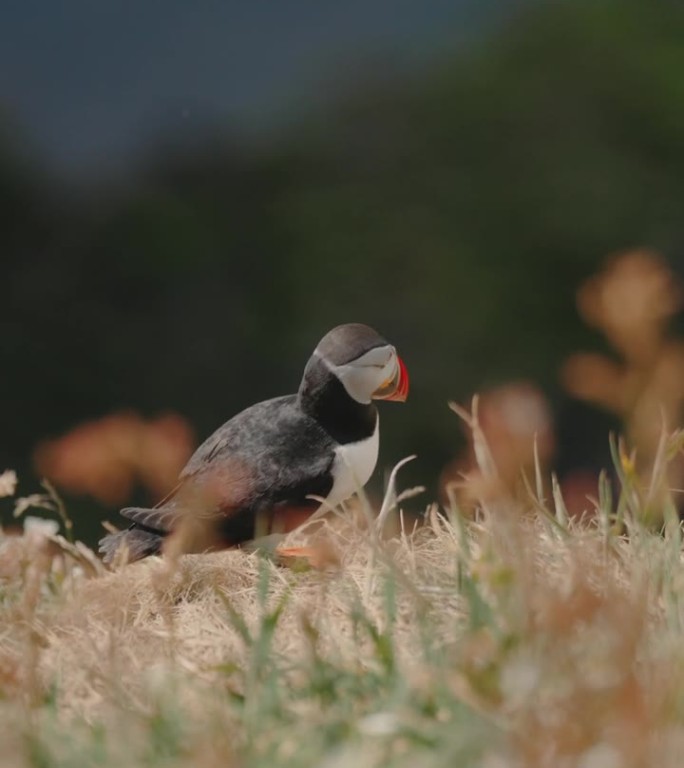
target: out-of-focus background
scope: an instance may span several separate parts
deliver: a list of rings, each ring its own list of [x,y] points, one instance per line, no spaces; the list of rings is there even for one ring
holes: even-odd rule
[[[481,392],[481,419],[501,463],[514,483],[521,462],[529,465],[535,433],[542,463],[558,472],[569,499],[580,508],[608,460],[608,429],[623,431],[646,465],[664,413],[671,428],[678,426],[684,394],[678,279],[684,244],[684,14],[678,2],[663,0],[486,0],[222,2],[75,0],[59,3],[8,0],[0,18],[0,343],[2,348],[0,466],[18,470],[21,494],[33,492],[45,474],[65,496],[79,535],[93,541],[102,520],[127,501],[153,501],[167,489],[193,447],[232,414],[257,400],[296,390],[303,365],[321,335],[338,322],[370,322],[397,345],[411,372],[412,392],[407,406],[383,407],[382,470],[409,454],[419,454],[403,477],[429,487],[417,510],[469,470],[469,449],[459,421],[445,404]]]

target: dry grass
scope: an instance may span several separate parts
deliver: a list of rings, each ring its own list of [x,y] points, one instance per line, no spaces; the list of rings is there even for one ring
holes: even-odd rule
[[[106,574],[84,552],[40,532],[0,540],[0,739],[3,766],[319,766],[337,768],[385,765],[582,768],[680,767],[684,750],[684,578],[680,525],[673,515],[670,494],[637,486],[618,460],[621,489],[614,499],[605,481],[600,488],[596,514],[583,522],[567,520],[559,493],[550,505],[542,499],[543,484],[524,501],[488,493],[476,520],[431,508],[421,529],[379,539],[366,522],[331,526],[328,535],[340,558],[339,567],[326,571],[284,569],[259,555],[236,551],[181,558],[173,570],[158,558]],[[668,522],[663,532],[650,531],[640,523],[640,512],[656,497]],[[496,479],[475,419],[471,421],[484,478]],[[661,465],[677,446],[680,435],[664,442]],[[653,482],[667,475],[658,464]]]

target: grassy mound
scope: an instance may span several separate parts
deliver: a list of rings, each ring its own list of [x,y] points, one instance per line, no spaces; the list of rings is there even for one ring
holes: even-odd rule
[[[394,535],[379,537],[367,516],[325,526],[328,545],[336,552],[336,563],[323,570],[284,568],[259,554],[237,551],[181,558],[174,564],[156,558],[109,573],[84,549],[39,530],[0,539],[0,739],[3,766],[322,766],[329,768],[376,766],[614,768],[621,766],[681,766],[684,749],[684,575],[680,524],[672,513],[670,496],[653,496],[656,485],[641,488],[617,463],[622,488],[614,500],[604,481],[594,513],[583,520],[568,520],[558,491],[545,503],[543,482],[523,500],[493,493],[480,501],[475,518],[430,507],[423,527],[404,531],[398,516]],[[639,522],[655,498],[665,511],[666,525],[658,532]],[[483,475],[495,474],[481,450]]]

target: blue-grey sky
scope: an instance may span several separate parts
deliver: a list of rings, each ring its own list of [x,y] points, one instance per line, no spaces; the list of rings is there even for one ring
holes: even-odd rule
[[[61,0],[4,0],[0,14],[0,105],[46,163],[67,174],[95,176],[125,166],[133,156],[161,134],[181,133],[211,120],[242,133],[260,133],[282,124],[325,93],[325,86],[361,62],[388,57],[402,67],[417,66],[446,49],[468,41],[501,4],[499,0]]]

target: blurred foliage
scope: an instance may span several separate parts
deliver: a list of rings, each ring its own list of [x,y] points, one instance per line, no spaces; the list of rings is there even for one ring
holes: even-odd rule
[[[412,396],[406,409],[383,409],[384,465],[416,451],[421,459],[410,470],[423,480],[434,480],[456,449],[458,426],[447,410],[447,398],[465,401],[472,391],[513,379],[535,379],[558,405],[557,368],[572,350],[602,342],[581,326],[574,307],[574,291],[609,251],[643,245],[660,249],[677,269],[684,235],[680,204],[684,197],[684,14],[675,2],[581,1],[527,4],[498,31],[468,51],[440,61],[417,77],[367,80],[325,100],[328,106],[302,120],[287,136],[265,147],[227,141],[169,149],[147,158],[132,179],[77,192],[15,160],[19,153],[8,138],[0,138],[0,192],[5,222],[0,233],[3,262],[2,336],[4,372],[0,384],[4,409],[0,464],[24,470],[40,438],[62,433],[80,421],[131,406],[151,417],[170,410],[184,414],[203,437],[246,404],[296,388],[301,369],[317,340],[335,323],[353,321],[372,323],[398,346],[412,374]],[[560,444],[575,443],[561,425]],[[583,424],[571,415],[570,432]],[[604,430],[589,439],[606,443]]]

